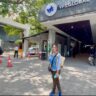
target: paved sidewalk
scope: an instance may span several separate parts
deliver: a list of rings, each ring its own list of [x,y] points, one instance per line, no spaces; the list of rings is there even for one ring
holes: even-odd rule
[[[47,61],[43,61],[37,59],[39,58],[32,58],[31,60],[21,59],[16,59],[12,60],[13,64],[14,67],[10,68],[8,68],[6,67],[7,59],[3,57],[3,63],[4,64],[0,65],[0,95],[47,95],[50,93],[52,85],[52,81],[51,76],[47,69],[48,63]],[[88,65],[87,59],[83,57],[79,57],[74,59],[67,58],[69,59],[66,59],[64,67],[62,70],[62,77],[61,82],[62,90],[64,95],[96,95],[96,67],[95,67]]]

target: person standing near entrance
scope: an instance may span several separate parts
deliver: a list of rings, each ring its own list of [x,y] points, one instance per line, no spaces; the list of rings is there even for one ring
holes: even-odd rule
[[[18,46],[16,46],[14,50],[14,58],[17,57],[18,59]]]
[[[61,61],[60,57],[61,59],[61,55],[58,51],[58,45],[57,44],[53,44],[52,47],[52,52],[49,57],[49,61],[50,63],[48,69],[51,73],[52,74],[53,84],[53,88],[50,94],[50,96],[54,96],[55,95],[56,87],[58,88],[58,96],[62,96],[61,88],[59,79],[61,67],[60,68]]]
[[[19,50],[18,48],[20,58],[23,58],[23,52],[22,47],[22,43],[19,44]]]
[[[90,55],[88,59],[89,59],[91,65],[95,66],[96,64],[96,45],[92,45],[90,48]]]

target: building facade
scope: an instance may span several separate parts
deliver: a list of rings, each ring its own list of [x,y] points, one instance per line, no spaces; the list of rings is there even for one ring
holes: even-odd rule
[[[77,46],[76,51],[79,52],[82,46],[85,45],[91,45],[95,43],[96,43],[96,0],[52,0],[54,1],[50,3],[43,6],[39,13],[39,20],[42,24],[48,28],[49,32],[48,39],[48,44],[49,42],[51,46],[53,44],[51,43],[57,42],[59,47],[59,49],[62,55],[67,54],[69,54],[69,51],[70,53],[72,47]],[[68,53],[65,53],[66,51],[63,50],[67,50],[67,52]]]

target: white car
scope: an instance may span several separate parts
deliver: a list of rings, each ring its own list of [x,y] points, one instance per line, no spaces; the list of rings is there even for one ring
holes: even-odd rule
[[[32,55],[36,55],[38,52],[37,53],[38,48],[30,47],[28,50],[28,54]]]

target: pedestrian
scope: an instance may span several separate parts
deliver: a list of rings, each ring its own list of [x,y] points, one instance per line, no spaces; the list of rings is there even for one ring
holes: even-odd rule
[[[90,48],[90,55],[88,59],[91,65],[95,66],[95,62],[96,54],[96,50],[95,45],[92,45]]]
[[[18,46],[15,46],[14,51],[14,58],[17,57],[18,59]]]
[[[20,58],[23,58],[23,52],[22,47],[22,43],[20,43],[19,46],[19,52]]]
[[[59,77],[60,75],[61,65],[60,67],[61,61],[60,57],[61,59],[61,55],[58,51],[58,45],[54,43],[52,46],[52,52],[49,57],[49,61],[50,63],[48,69],[51,73],[52,74],[53,84],[53,88],[51,92],[50,91],[50,96],[54,96],[55,94],[56,88],[57,86],[58,92],[58,96],[62,96],[61,88],[60,83]]]

